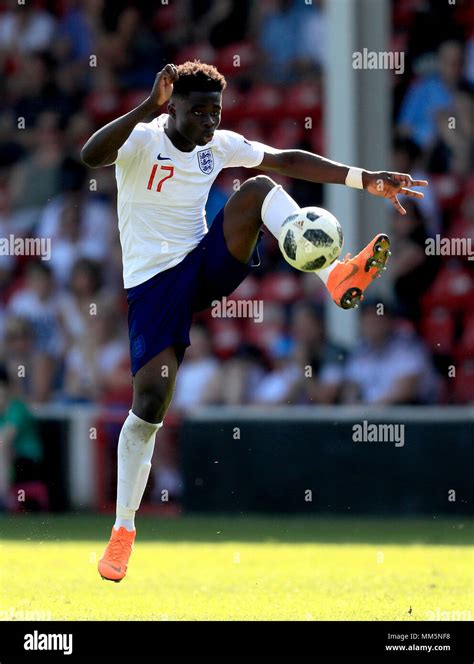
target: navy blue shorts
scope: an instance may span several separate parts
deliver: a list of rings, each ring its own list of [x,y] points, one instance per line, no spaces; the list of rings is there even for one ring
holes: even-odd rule
[[[257,248],[248,264],[242,263],[232,256],[227,247],[223,231],[223,222],[224,214],[222,209],[216,217],[208,232],[197,246],[177,265],[156,275],[145,282],[127,290],[129,335],[130,343],[131,369],[133,375],[156,355],[169,346],[174,346],[180,364],[190,343],[189,333],[192,322],[193,313],[210,307],[213,302],[232,293],[250,272],[252,267],[259,264]]]

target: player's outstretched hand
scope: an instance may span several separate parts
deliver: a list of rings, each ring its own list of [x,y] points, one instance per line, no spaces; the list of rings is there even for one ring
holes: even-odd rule
[[[179,76],[176,66],[173,64],[167,64],[161,71],[157,73],[155,80],[149,99],[153,103],[159,106],[163,105],[171,97],[173,90],[173,85],[176,80],[178,80]]]
[[[415,191],[411,187],[428,186],[427,180],[413,180],[409,174],[396,173],[392,172],[369,172],[365,171],[363,174],[363,184],[365,189],[371,194],[389,199],[400,214],[406,214],[406,210],[401,204],[398,198],[399,193],[405,195],[419,199],[424,197],[423,192]]]

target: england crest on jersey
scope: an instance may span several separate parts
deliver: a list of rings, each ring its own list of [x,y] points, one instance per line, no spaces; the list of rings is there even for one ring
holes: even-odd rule
[[[203,173],[208,174],[212,172],[214,168],[214,159],[211,147],[210,149],[201,150],[197,152],[198,161],[200,169]]]

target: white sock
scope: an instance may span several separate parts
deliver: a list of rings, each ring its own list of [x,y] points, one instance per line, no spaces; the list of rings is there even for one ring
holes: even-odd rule
[[[327,267],[315,272],[316,276],[317,276],[322,280],[325,285],[327,285],[327,281],[331,272],[341,261],[337,260],[335,260],[332,264]]]
[[[162,423],[148,423],[137,416],[130,410],[120,433],[118,447],[118,472],[116,518],[114,528],[118,530],[122,526],[131,532],[135,527],[134,523],[135,513],[139,507],[148,479],[155,442],[155,436]]]
[[[286,218],[300,209],[298,205],[280,185],[276,185],[267,195],[263,201],[261,214],[263,222],[278,240],[282,225]],[[323,282],[326,286],[330,273],[339,262],[338,259],[329,266],[315,273]]]
[[[273,235],[278,239],[283,222],[292,214],[296,212],[300,209],[297,203],[287,193],[280,185],[276,185],[267,195],[264,200],[262,206],[261,215],[263,222]]]

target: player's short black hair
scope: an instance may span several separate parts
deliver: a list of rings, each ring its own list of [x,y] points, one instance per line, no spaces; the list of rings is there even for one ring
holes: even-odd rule
[[[225,77],[212,65],[202,63],[198,60],[184,62],[176,67],[180,78],[174,84],[173,94],[185,96],[194,91],[199,92],[222,92],[227,85]]]

